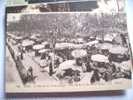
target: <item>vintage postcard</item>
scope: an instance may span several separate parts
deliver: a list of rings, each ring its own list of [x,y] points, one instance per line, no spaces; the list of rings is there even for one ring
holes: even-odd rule
[[[77,10],[74,12],[64,10],[63,12],[59,10],[56,12],[50,10],[50,12],[42,11],[38,10],[41,8],[35,6],[30,8],[31,5],[25,7],[19,6],[10,6],[10,10],[7,6],[6,13],[6,55],[5,59],[6,67],[5,65],[6,81],[6,93],[32,93],[41,92],[45,93],[60,92],[79,92],[94,91],[113,90],[117,90],[126,89],[131,87],[132,58],[131,55],[130,44],[128,35],[126,18],[125,5],[125,0],[97,0],[98,7],[91,9],[93,10],[83,11]],[[66,9],[71,9],[71,6],[67,7],[63,6],[65,10]],[[54,7],[57,4],[53,4]]]

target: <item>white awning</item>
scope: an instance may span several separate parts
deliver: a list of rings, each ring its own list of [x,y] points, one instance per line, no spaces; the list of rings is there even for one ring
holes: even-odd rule
[[[107,41],[112,42],[114,38],[113,35],[109,34],[106,34],[104,37],[104,41]]]
[[[33,49],[38,50],[43,49],[45,46],[41,44],[37,44],[39,45],[35,45],[34,44]]]
[[[114,46],[113,47],[109,49],[109,53],[110,52],[114,54],[123,54],[127,52],[128,50],[129,49],[121,46],[116,46],[118,45]]]
[[[108,50],[112,48],[114,46],[112,44],[108,43],[102,43],[104,44],[100,44],[98,48],[103,49],[108,49]]]
[[[77,66],[75,60],[68,60],[66,61],[65,61],[59,65],[59,67],[57,71],[57,73],[59,73],[64,70],[67,69],[71,68],[73,70],[77,70],[82,71],[82,67],[81,66]]]
[[[109,62],[108,57],[100,54],[95,54],[97,55],[92,55],[91,58],[91,60],[99,62],[107,62],[108,63]]]
[[[87,56],[87,51],[82,49],[75,49],[77,50],[73,50],[71,54],[72,56],[76,58],[80,58],[86,56]]]
[[[99,41],[97,40],[93,40],[95,41],[91,41],[85,44],[85,45],[90,46],[94,45],[95,44],[99,43]]]
[[[130,59],[129,61],[125,61],[120,64],[120,68],[124,69],[125,70],[130,71],[132,66],[132,63]]]
[[[50,51],[50,49],[43,49],[39,50],[39,53],[44,53]]]
[[[40,44],[45,45],[50,44],[46,41],[45,41]]]
[[[22,42],[22,46],[25,46],[23,47],[33,45],[35,42],[27,39],[28,40],[23,40]]]
[[[76,44],[70,43],[56,43],[55,48],[56,49],[62,49],[72,47]]]

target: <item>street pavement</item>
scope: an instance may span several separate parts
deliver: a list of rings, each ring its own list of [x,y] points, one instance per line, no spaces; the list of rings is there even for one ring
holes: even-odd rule
[[[6,69],[5,73],[6,71],[6,81],[7,83],[11,83],[20,84],[21,86],[22,82],[22,81],[19,74],[14,61],[7,46],[6,47],[6,66],[5,71]]]
[[[24,59],[22,61],[23,64],[28,71],[28,68],[31,66],[33,69],[33,75],[36,77],[34,81],[36,85],[37,84],[44,84],[53,83],[57,81],[52,77],[54,76],[49,76],[48,71],[48,67],[44,68],[41,68],[38,63],[36,63],[34,59],[36,58],[33,56],[32,57],[30,53],[25,53],[24,55]]]

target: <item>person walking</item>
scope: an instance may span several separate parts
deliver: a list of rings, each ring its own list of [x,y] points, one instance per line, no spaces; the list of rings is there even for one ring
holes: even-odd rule
[[[49,67],[49,74],[51,77],[53,73],[53,69],[52,62],[50,62]]]
[[[28,69],[28,77],[33,78],[33,68],[30,66]]]

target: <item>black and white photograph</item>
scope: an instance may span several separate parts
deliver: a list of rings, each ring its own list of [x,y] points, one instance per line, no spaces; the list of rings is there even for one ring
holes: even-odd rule
[[[85,91],[108,90],[116,90],[123,89],[131,87],[131,76],[132,62],[130,46],[126,21],[126,14],[124,8],[125,3],[123,2],[126,0],[120,0],[115,5],[111,5],[112,0],[108,0],[107,4],[104,0],[101,0],[101,2],[97,8],[91,11],[83,12],[41,12],[39,11],[35,13],[34,11],[28,10],[29,12],[24,11],[24,12],[11,13],[7,13],[6,28],[6,91],[9,92],[58,92]],[[113,8],[116,7],[116,9]]]

